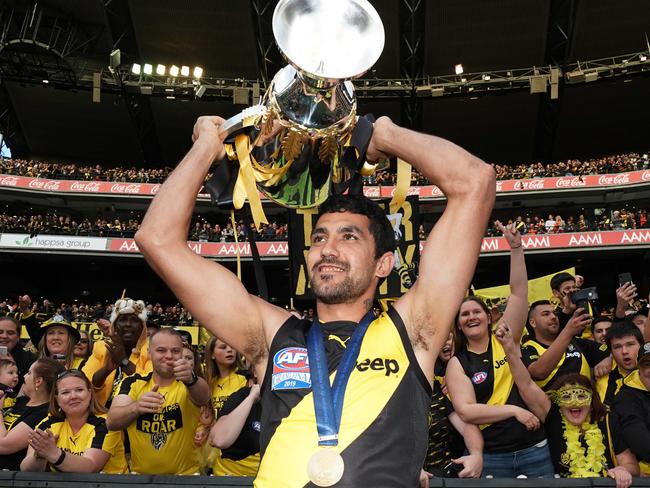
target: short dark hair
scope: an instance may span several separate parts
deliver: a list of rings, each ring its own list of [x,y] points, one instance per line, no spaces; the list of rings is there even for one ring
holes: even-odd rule
[[[323,214],[348,212],[354,214],[363,215],[370,219],[369,230],[375,241],[375,259],[378,259],[387,252],[394,252],[396,248],[395,234],[391,225],[385,213],[377,203],[361,195],[342,195],[330,195],[324,203],[320,206],[317,221]]]
[[[12,323],[16,326],[17,333],[20,335],[21,331],[21,323],[15,318],[11,316],[5,316],[7,315],[3,316],[0,316],[0,321],[8,321]]]
[[[159,335],[164,334],[178,337],[182,344],[183,340],[183,336],[176,330],[170,327],[165,327],[160,329],[153,333],[149,339],[149,343],[151,344],[153,340],[153,338]]]
[[[535,310],[538,306],[545,305],[554,305],[548,300],[537,300],[530,305],[527,316],[526,327],[529,336],[533,339],[535,339],[535,332],[533,328],[530,323],[530,319]]]
[[[559,291],[562,284],[568,281],[575,281],[575,277],[569,273],[565,272],[560,272],[555,275],[551,278],[550,283],[551,289]]]
[[[627,320],[614,322],[612,326],[607,331],[605,337],[606,343],[611,350],[611,341],[614,339],[620,339],[629,336],[634,336],[642,347],[644,343],[643,335],[638,327],[630,320]]]

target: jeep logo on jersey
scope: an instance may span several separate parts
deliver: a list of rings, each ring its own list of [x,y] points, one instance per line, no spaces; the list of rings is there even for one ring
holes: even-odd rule
[[[486,380],[488,376],[487,372],[486,372],[480,371],[482,372],[475,372],[471,379],[474,384],[480,384]]]
[[[311,387],[311,380],[308,355],[307,349],[303,347],[289,347],[282,349],[275,354],[273,358],[273,369],[271,381],[271,386],[272,390],[291,390]]]
[[[395,359],[383,358],[377,358],[371,359],[367,358],[367,359],[357,362],[356,369],[361,372],[364,372],[368,370],[379,371],[385,371],[385,376],[389,376],[392,374],[397,374],[400,369],[399,363]]]

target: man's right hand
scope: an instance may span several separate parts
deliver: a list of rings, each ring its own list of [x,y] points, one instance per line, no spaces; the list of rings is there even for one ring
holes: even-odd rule
[[[218,116],[200,116],[197,120],[193,128],[192,141],[195,143],[200,140],[205,142],[211,145],[215,155],[215,160],[221,160],[225,155],[225,148],[223,142],[223,138],[225,138],[225,134],[219,134],[219,128],[226,120]]]
[[[635,284],[631,282],[627,282],[622,285],[616,290],[617,305],[616,309],[624,312],[628,305],[636,299],[637,295],[637,289]]]
[[[574,313],[565,326],[565,330],[573,336],[577,336],[582,334],[586,327],[591,323],[592,319],[590,315],[586,313],[583,308],[577,308]]]
[[[138,415],[149,413],[155,413],[159,412],[162,407],[164,403],[164,398],[158,391],[159,386],[155,384],[150,391],[146,392],[137,400],[136,405],[136,410]]]

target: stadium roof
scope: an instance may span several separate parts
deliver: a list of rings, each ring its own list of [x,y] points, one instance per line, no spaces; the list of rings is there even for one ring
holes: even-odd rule
[[[108,77],[109,54],[119,48],[122,64],[141,63],[202,66],[207,77],[266,81],[284,64],[272,42],[270,22],[275,0],[250,0],[4,0],[0,16],[2,27],[0,42],[0,128],[15,156],[128,165],[173,166],[189,148],[192,124],[199,114],[234,115],[244,107],[227,98],[169,99],[102,85],[101,103],[92,103],[92,87],[80,82],[79,72],[100,71]],[[454,65],[461,62],[466,73],[560,66],[648,50],[646,31],[650,31],[650,3],[646,0],[373,0],[386,28],[386,45],[381,58],[365,79],[394,79],[413,80],[435,75],[453,75]],[[548,92],[531,95],[528,88],[459,96],[360,98],[360,112],[387,115],[404,125],[448,138],[493,163],[578,158],[647,149],[650,131],[649,106],[650,70],[587,83],[559,84],[559,99],[552,101]]]

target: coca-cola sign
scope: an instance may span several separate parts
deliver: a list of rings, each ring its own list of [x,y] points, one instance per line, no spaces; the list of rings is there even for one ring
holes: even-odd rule
[[[0,179],[0,185],[3,186],[9,186],[16,187],[19,180],[18,177],[12,176],[6,176],[1,178]]]
[[[532,179],[530,180],[522,180],[518,181],[515,185],[515,190],[532,190],[543,189],[545,188],[544,179]]]
[[[586,186],[586,182],[583,177],[577,176],[571,177],[561,177],[556,180],[556,188],[565,188],[584,187]]]
[[[127,184],[115,183],[110,188],[110,193],[134,194],[139,194],[141,185],[139,184]]]
[[[70,190],[76,192],[100,192],[100,182],[73,182],[70,187]]]
[[[59,190],[61,181],[53,180],[46,180],[34,179],[28,183],[28,187],[34,189],[50,191],[54,191]]]
[[[629,183],[629,173],[619,173],[621,174],[609,175],[601,175],[598,180],[598,185],[618,185],[625,184]]]

